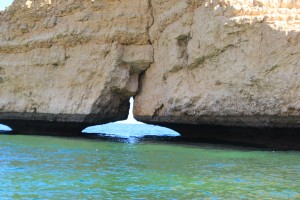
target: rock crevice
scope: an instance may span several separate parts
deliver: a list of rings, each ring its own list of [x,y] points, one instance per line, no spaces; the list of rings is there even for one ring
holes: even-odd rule
[[[72,122],[77,127],[78,123],[87,124],[95,124],[126,119],[128,114],[129,106],[129,98],[137,94],[138,88],[139,75],[148,68],[153,61],[153,48],[149,43],[148,30],[153,21],[148,0],[134,1],[135,7],[131,6],[133,2],[129,0],[120,1],[35,1],[15,0],[8,10],[1,13],[0,18],[0,85],[0,120],[10,125],[15,130],[24,132],[25,125],[18,129],[18,121],[26,121],[32,125],[39,122],[66,123],[71,127]]]
[[[141,82],[141,90],[135,98],[135,115],[137,119],[151,123],[174,123],[206,125],[219,125],[241,127],[300,127],[300,110],[296,108],[300,103],[299,59],[295,53],[300,51],[299,42],[299,25],[298,21],[299,5],[291,1],[286,2],[278,1],[274,4],[269,1],[240,1],[236,0],[194,1],[177,0],[165,2],[153,0],[154,23],[150,31],[150,35],[154,51],[154,63],[146,71]]]

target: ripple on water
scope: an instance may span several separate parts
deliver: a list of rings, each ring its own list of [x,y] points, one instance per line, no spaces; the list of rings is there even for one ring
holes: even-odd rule
[[[89,198],[94,199],[154,199],[257,199],[295,199],[300,198],[299,190],[300,180],[300,152],[282,152],[252,151],[224,148],[217,146],[195,146],[154,143],[120,143],[97,140],[68,139],[49,137],[17,136],[0,135],[0,178],[1,182],[0,195],[1,199],[85,199]]]

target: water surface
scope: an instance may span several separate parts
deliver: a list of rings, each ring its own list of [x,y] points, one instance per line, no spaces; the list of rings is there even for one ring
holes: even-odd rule
[[[278,152],[249,149],[240,149],[222,146],[200,144],[196,145],[147,142],[138,143],[116,142],[97,140],[29,136],[7,135],[0,135],[0,199],[215,199],[300,199],[300,152]]]

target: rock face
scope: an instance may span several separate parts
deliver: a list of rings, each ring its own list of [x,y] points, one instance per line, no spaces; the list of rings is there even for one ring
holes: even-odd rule
[[[202,1],[180,0],[166,1],[152,0],[152,7],[154,15],[154,23],[150,30],[150,37],[154,52],[154,61],[141,78],[141,89],[135,100],[135,116],[144,122],[159,123],[180,124],[233,126],[242,127],[300,127],[300,20],[300,1],[258,1],[222,0]]]
[[[153,21],[148,0],[96,1],[67,1],[63,0],[59,1],[43,0],[36,1],[16,0],[8,10],[0,15],[0,118],[1,122],[11,126],[15,130],[24,131],[31,126],[30,131],[37,129],[36,125],[49,122],[48,128],[60,126],[66,126],[64,132],[69,128],[73,133],[74,129],[81,129],[88,124],[103,123],[127,118],[129,107],[129,98],[137,93],[139,74],[147,68],[153,60],[153,51],[149,41],[148,30]],[[41,127],[37,132],[45,128]]]
[[[41,123],[50,123],[50,127],[69,127],[70,132],[80,129],[88,124],[102,123],[126,118],[128,111],[128,101],[131,96],[135,96],[134,114],[137,119],[145,122],[164,125],[179,131],[183,135],[200,136],[202,128],[213,126],[217,127],[286,128],[291,129],[293,135],[300,127],[300,2],[292,0],[256,0],[252,1],[238,0],[106,0],[79,1],[70,0],[15,0],[12,6],[0,16],[0,121],[24,131],[31,121],[31,128],[39,121],[40,132],[44,127]]]

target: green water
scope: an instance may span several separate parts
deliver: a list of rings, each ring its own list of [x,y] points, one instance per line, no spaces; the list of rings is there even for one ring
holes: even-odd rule
[[[222,199],[300,199],[300,152],[279,152],[239,149],[226,147],[197,145],[158,143],[122,143],[96,140],[68,139],[49,137],[17,136],[0,135],[0,199],[116,199]]]

